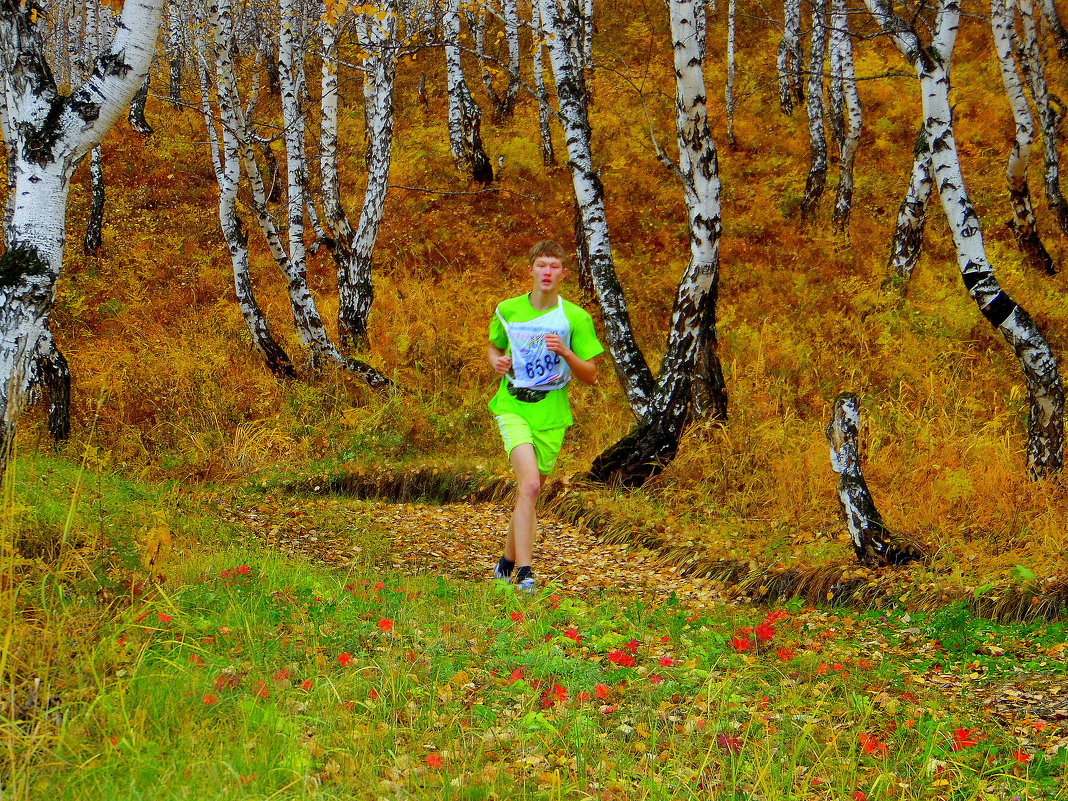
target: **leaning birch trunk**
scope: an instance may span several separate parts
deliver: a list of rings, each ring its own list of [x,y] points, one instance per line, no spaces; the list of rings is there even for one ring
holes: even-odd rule
[[[813,0],[811,46],[807,92],[807,110],[811,156],[811,165],[807,176],[804,196],[801,205],[802,220],[809,221],[814,218],[825,188],[828,165],[827,144],[824,128],[823,69],[827,47],[827,19],[826,0]]]
[[[938,29],[932,48],[924,48],[917,33],[893,11],[889,0],[866,0],[869,10],[915,69],[920,83],[925,129],[936,186],[951,231],[964,284],[984,316],[1000,332],[1016,353],[1028,388],[1030,414],[1027,447],[1028,473],[1035,480],[1061,472],[1063,462],[1063,415],[1064,397],[1055,357],[1048,343],[1030,316],[999,287],[985,249],[979,220],[964,183],[953,130],[947,64],[952,54],[960,12],[958,0],[941,0]]]
[[[444,48],[446,60],[448,89],[450,146],[458,170],[470,173],[477,182],[487,184],[493,181],[492,168],[481,141],[481,110],[471,95],[463,71],[460,44],[460,0],[447,0],[443,12]]]
[[[842,129],[840,142],[839,179],[832,219],[835,228],[841,232],[846,232],[851,209],[854,181],[854,166],[859,147],[862,130],[863,115],[857,84],[846,0],[831,0],[831,51],[832,72],[836,77],[842,105]]]
[[[67,200],[74,166],[95,146],[126,109],[134,92],[147,75],[155,45],[163,0],[126,0],[121,24],[112,45],[96,60],[91,76],[69,96],[60,95],[46,61],[47,21],[35,5],[13,0],[0,0],[0,104],[4,105],[6,150],[13,154],[13,204],[3,232],[8,251],[1,258],[0,303],[0,469],[6,464],[18,420],[30,398],[30,389],[47,381],[41,370],[57,362],[49,319],[63,260]]]
[[[691,258],[678,286],[667,344],[649,419],[594,460],[588,477],[600,482],[637,487],[659,473],[675,457],[684,428],[691,415],[694,374],[699,360],[705,353],[709,340],[715,345],[716,295],[719,261],[719,242],[722,230],[717,153],[709,125],[703,69],[705,40],[697,35],[705,15],[703,0],[668,0],[676,74],[676,123],[680,153],[677,171],[682,183],[690,230]],[[726,394],[720,399],[724,418],[726,410]]]
[[[544,50],[544,43],[540,32],[542,28],[540,20],[539,4],[536,0],[532,5],[532,28],[534,32],[533,55],[533,63],[536,93],[539,107],[539,126],[543,166],[550,167],[556,165],[556,160],[551,131],[551,110],[548,93],[545,81],[543,60]]]
[[[1040,0],[1044,16],[1046,20],[1048,29],[1055,40],[1060,59],[1068,60],[1068,33],[1059,15],[1056,4],[1056,0]]]
[[[909,184],[905,197],[899,207],[897,222],[891,245],[888,269],[892,281],[907,282],[921,255],[928,207],[933,188],[933,179],[929,149],[925,130],[922,125],[916,142]]]
[[[1044,180],[1048,206],[1062,231],[1068,235],[1068,202],[1063,195],[1059,181],[1059,124],[1064,111],[1059,101],[1055,101],[1049,90],[1036,28],[1032,0],[1016,0],[1020,15],[1022,35],[1020,54],[1022,64],[1042,126],[1044,149]]]
[[[341,202],[337,149],[338,111],[337,51],[334,25],[323,22],[321,167],[325,216],[333,234],[330,248],[338,268],[339,327],[342,343],[364,349],[368,347],[368,320],[374,297],[372,269],[374,249],[385,206],[392,153],[394,111],[393,98],[396,69],[397,37],[397,16],[389,13],[382,21],[369,14],[358,23],[362,50],[368,54],[364,61],[364,98],[368,147],[367,160],[368,176],[358,228],[353,230]]]
[[[800,0],[784,0],[784,31],[778,47],[777,64],[780,104],[784,113],[788,115],[792,114],[795,102],[803,102],[804,96],[801,79],[803,56],[801,41],[801,11]]]
[[[875,561],[885,564],[900,564],[921,557],[921,549],[901,544],[887,529],[875,504],[862,473],[859,449],[860,403],[858,396],[852,393],[843,393],[837,397],[834,403],[831,419],[824,433],[830,446],[831,467],[840,477],[837,492],[841,510],[858,560],[865,564]]]
[[[237,205],[242,171],[241,147],[237,134],[241,127],[240,110],[233,107],[231,94],[224,90],[219,93],[218,104],[222,125],[221,143],[212,117],[207,70],[201,54],[197,72],[201,96],[201,108],[209,141],[212,164],[220,190],[218,212],[221,229],[230,254],[237,302],[254,347],[260,354],[269,370],[279,378],[295,378],[297,373],[288,355],[274,336],[255,296],[249,266],[248,238],[239,215]],[[212,3],[206,10],[207,28],[211,34],[212,59],[223,63],[223,74],[233,68],[230,64],[231,53],[226,32],[233,29],[233,22],[228,3],[221,7]]]
[[[1033,119],[1015,61],[1016,41],[1014,29],[1014,0],[991,0],[991,25],[1003,81],[1015,124],[1015,136],[1006,167],[1006,171],[1010,200],[1013,216],[1009,224],[1028,264],[1051,275],[1057,273],[1054,263],[1039,236],[1028,183],[1027,174],[1035,131]]]
[[[604,189],[593,163],[590,124],[581,74],[581,64],[574,61],[569,41],[576,33],[573,27],[566,31],[556,0],[538,0],[541,19],[554,73],[569,157],[568,161],[588,252],[588,264],[595,294],[603,315],[607,344],[631,408],[637,418],[644,421],[650,411],[654,386],[653,376],[634,338],[625,299],[616,274],[605,212]]]
[[[726,54],[727,66],[725,93],[725,105],[727,125],[727,139],[728,145],[732,150],[737,147],[734,124],[736,102],[734,93],[736,73],[736,0],[728,0],[728,20]]]

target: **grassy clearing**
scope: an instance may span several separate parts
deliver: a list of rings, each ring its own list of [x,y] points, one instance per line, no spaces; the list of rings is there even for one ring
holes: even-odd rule
[[[1031,676],[1064,677],[1064,626],[1001,627],[975,620],[957,607],[923,619],[899,611],[875,617],[795,607],[688,609],[673,601],[656,607],[625,595],[582,598],[549,587],[534,597],[516,595],[508,585],[456,583],[445,578],[409,578],[364,567],[344,572],[226,544],[225,530],[194,540],[194,532],[210,530],[211,507],[189,499],[168,521],[176,535],[166,585],[124,596],[91,592],[92,574],[57,580],[44,563],[4,586],[7,627],[3,764],[7,798],[703,798],[1062,798],[1068,766],[1064,735],[1039,705],[1010,710],[983,701],[984,694]],[[97,478],[109,510],[127,497],[127,514],[152,518],[168,493]],[[45,643],[29,654],[20,642],[33,634]],[[354,538],[376,536],[357,527]]]

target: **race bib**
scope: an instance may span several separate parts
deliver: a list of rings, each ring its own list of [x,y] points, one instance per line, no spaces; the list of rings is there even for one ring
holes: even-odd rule
[[[550,313],[531,321],[518,323],[507,323],[499,316],[509,339],[512,362],[512,374],[508,377],[513,386],[520,389],[532,389],[547,391],[562,388],[571,380],[572,374],[569,366],[563,358],[546,347],[545,338],[548,333],[556,334],[566,346],[570,347],[570,326],[564,313],[562,298],[560,305]]]

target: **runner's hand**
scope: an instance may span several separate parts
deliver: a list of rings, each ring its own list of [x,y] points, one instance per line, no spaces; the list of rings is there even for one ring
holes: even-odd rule
[[[559,355],[564,356],[570,351],[564,344],[561,338],[556,334],[549,333],[545,335],[545,343],[548,350]]]
[[[512,360],[510,356],[502,356],[495,359],[493,366],[497,374],[504,375],[508,373],[511,368]]]

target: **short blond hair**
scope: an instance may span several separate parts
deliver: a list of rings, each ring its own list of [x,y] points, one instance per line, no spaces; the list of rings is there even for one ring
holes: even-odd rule
[[[552,257],[560,260],[566,267],[567,255],[567,251],[556,241],[546,239],[539,241],[531,247],[528,256],[528,262],[531,267],[537,258],[545,256]]]

